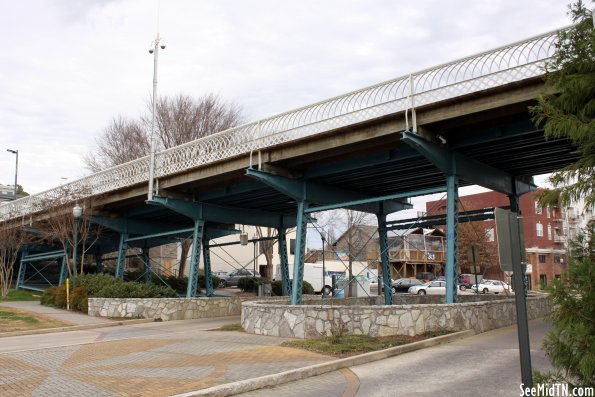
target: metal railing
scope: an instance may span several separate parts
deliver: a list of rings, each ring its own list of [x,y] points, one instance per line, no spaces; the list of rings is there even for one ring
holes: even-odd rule
[[[557,31],[553,31],[538,36],[414,73],[255,122],[230,129],[156,153],[155,177],[160,178],[182,172],[213,162],[228,159],[360,122],[400,112],[405,112],[413,107],[418,107],[542,75],[545,62],[554,54]],[[0,205],[0,221],[22,217],[47,209],[46,203],[55,202],[64,191],[85,191],[88,197],[125,188],[148,181],[149,161],[148,156],[87,176],[59,187]]]

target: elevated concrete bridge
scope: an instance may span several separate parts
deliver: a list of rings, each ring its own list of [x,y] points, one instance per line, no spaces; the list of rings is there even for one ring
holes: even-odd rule
[[[258,225],[278,229],[284,294],[291,294],[294,305],[301,302],[305,235],[311,213],[336,208],[352,208],[375,214],[378,220],[384,283],[389,283],[386,215],[409,207],[406,198],[444,191],[448,192],[447,302],[456,302],[458,186],[476,184],[510,195],[512,210],[518,210],[518,196],[533,190],[532,176],[557,170],[579,158],[576,149],[565,140],[545,140],[542,131],[531,122],[527,107],[532,104],[542,88],[543,67],[554,51],[556,31],[545,34],[359,90],[269,118],[228,130],[156,154],[156,195],[151,202],[146,202],[149,162],[147,157],[100,172],[62,186],[0,206],[0,218],[5,225],[16,223],[30,225],[52,216],[52,203],[93,198],[92,208],[86,208],[86,216],[108,230],[97,248],[98,259],[105,252],[118,251],[116,276],[123,277],[126,247],[146,248],[162,244],[175,237],[192,236],[193,244],[187,296],[195,296],[201,251],[207,278],[206,293],[212,296],[208,244],[212,238],[240,232],[229,228],[230,224]],[[297,226],[294,274],[289,276],[285,229]],[[385,303],[390,304],[393,299],[386,288]]]

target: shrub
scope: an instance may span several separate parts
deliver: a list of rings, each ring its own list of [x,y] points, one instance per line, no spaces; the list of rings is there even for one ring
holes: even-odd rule
[[[53,306],[53,304],[57,290],[57,287],[50,287],[45,290],[42,295],[40,299],[40,303],[43,305],[48,306]]]
[[[273,295],[280,296],[282,295],[282,281],[280,280],[276,280],[271,283],[272,285],[272,291]],[[304,280],[302,290],[302,294],[315,294],[314,289],[310,283]]]
[[[167,287],[158,285],[152,283],[136,282],[126,282],[106,274],[96,274],[92,275],[84,275],[77,277],[77,286],[83,286],[87,289],[88,297],[121,298],[149,298],[172,297],[177,296],[175,291]]]
[[[315,293],[313,286],[308,282],[304,280],[303,282],[302,293],[303,294],[311,295]]]
[[[66,285],[62,285],[58,287],[57,286],[53,302],[53,306],[57,308],[65,308],[67,307],[66,290]]]
[[[88,313],[88,296],[87,289],[83,286],[78,286],[73,289],[70,293],[70,303],[71,301],[70,307],[74,310],[80,311],[84,313]]]
[[[243,277],[238,280],[238,288],[239,288],[244,292],[255,292],[257,289],[259,284],[260,284],[264,283],[265,279],[259,277],[255,278],[250,276],[246,276],[248,277]]]

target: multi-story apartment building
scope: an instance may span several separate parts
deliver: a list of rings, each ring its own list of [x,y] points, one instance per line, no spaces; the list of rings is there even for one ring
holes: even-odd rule
[[[530,289],[535,289],[543,287],[551,283],[554,278],[559,278],[566,268],[566,249],[569,238],[574,238],[585,224],[592,218],[590,213],[582,213],[577,206],[568,208],[562,208],[555,206],[542,207],[537,200],[538,191],[520,196],[520,207],[523,225],[527,270],[527,281]],[[485,208],[509,206],[509,201],[506,195],[491,191],[460,197],[460,211],[466,211]],[[486,244],[497,245],[497,239],[493,220],[489,221],[473,222],[475,226],[483,230],[488,238]],[[427,215],[433,215],[446,212],[446,200],[426,202]],[[483,270],[486,278],[506,280],[506,275],[499,269],[498,260],[492,266]]]

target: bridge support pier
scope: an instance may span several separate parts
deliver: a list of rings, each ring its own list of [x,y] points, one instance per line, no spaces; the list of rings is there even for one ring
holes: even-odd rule
[[[278,238],[278,252],[280,259],[281,272],[282,280],[282,296],[291,296],[291,287],[289,271],[287,247],[286,232],[285,228],[277,228]]]
[[[447,175],[447,215],[446,219],[447,223],[447,244],[445,277],[446,279],[446,299],[445,303],[455,303],[459,300],[457,294],[458,288],[457,280],[458,272],[458,219],[458,207],[459,203],[458,188],[458,180],[457,175]]]
[[[206,234],[205,234],[202,241],[203,257],[204,267],[206,296],[211,297],[213,296],[213,290],[214,290],[211,272],[211,270],[209,240]]]
[[[96,273],[98,274],[103,272],[103,258],[101,253],[100,252],[96,252],[95,256],[96,268]]]
[[[198,271],[200,259],[201,247],[204,235],[205,224],[204,220],[199,219],[194,221],[193,237],[191,251],[191,257],[186,298],[194,297],[197,295],[198,281]],[[210,274],[205,276],[210,278]]]
[[[297,216],[297,222],[296,239],[294,257],[293,280],[291,290],[291,305],[300,305],[302,302],[303,280],[304,272],[305,248],[308,218],[309,218],[305,212],[308,206],[306,202],[302,200],[298,201]]]
[[[25,260],[24,260],[28,253],[28,251],[27,247],[24,247],[21,254],[21,258],[17,277],[17,281],[15,289],[19,290],[24,283],[26,271],[27,264]]]
[[[143,263],[144,275],[143,273],[145,283],[150,283],[151,281],[151,272],[150,255],[149,248],[145,246],[145,247],[142,248],[141,257]]]
[[[126,253],[128,246],[127,244],[128,234],[124,233],[120,233],[120,239],[118,251],[118,256],[116,264],[115,275],[116,278],[123,279],[125,263]]]
[[[63,285],[63,284],[68,277],[68,273],[67,262],[66,256],[64,256],[61,261],[60,269],[59,286]]]
[[[378,223],[378,228],[380,251],[382,271],[382,275],[384,290],[384,297],[385,305],[393,305],[393,299],[391,287],[392,287],[390,268],[388,244],[386,224],[386,214],[382,213],[377,215]]]

